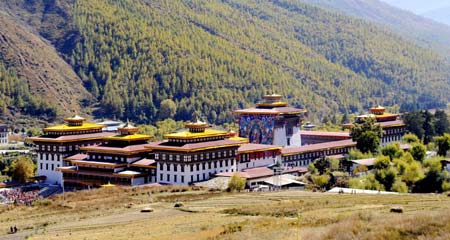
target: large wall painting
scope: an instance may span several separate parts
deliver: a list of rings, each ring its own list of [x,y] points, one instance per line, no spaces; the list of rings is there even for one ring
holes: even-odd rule
[[[273,116],[261,115],[241,115],[239,122],[239,136],[243,137],[248,138],[250,143],[265,144],[273,144],[273,138],[274,124],[275,120]]]

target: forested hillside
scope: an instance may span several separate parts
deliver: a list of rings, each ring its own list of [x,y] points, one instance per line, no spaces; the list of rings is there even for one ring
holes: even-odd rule
[[[439,54],[450,59],[450,30],[450,26],[442,24],[427,18],[416,15],[411,12],[399,9],[379,0],[317,0],[298,0],[303,2],[334,10],[353,16],[359,17],[381,25],[392,28],[392,30],[423,47],[432,49]],[[405,7],[409,5],[426,8],[427,5],[432,6],[433,4],[437,5],[439,1],[428,2],[424,1],[410,1],[398,2],[385,0],[387,2],[396,5],[404,6]]]
[[[128,119],[142,123],[152,122],[168,116],[160,111],[162,101],[169,99],[175,102],[176,109],[174,117],[179,120],[191,119],[192,114],[197,111],[211,122],[220,123],[231,121],[231,110],[252,105],[267,93],[282,93],[292,105],[306,108],[317,117],[334,112],[357,112],[376,104],[390,105],[398,104],[405,108],[431,108],[445,106],[449,99],[450,81],[450,67],[441,57],[429,50],[419,47],[376,25],[354,18],[331,12],[296,1],[282,0],[264,1],[238,0],[210,1],[118,0],[96,1],[78,0],[71,4],[63,4],[59,1],[33,1],[34,7],[20,8],[30,1],[16,0],[2,6],[8,12],[52,43],[84,83],[84,87],[94,96],[94,100],[83,101],[95,107],[95,116]],[[59,19],[58,15],[70,22],[61,22],[62,28],[53,26],[51,21],[43,21],[46,17]]]

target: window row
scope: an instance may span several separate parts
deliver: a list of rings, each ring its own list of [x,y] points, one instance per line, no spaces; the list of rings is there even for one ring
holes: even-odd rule
[[[190,155],[171,154],[165,153],[155,153],[155,159],[157,160],[162,159],[160,160],[179,161],[189,162],[191,161],[206,160],[219,158],[226,157],[231,157],[236,156],[237,152],[238,151],[228,150],[224,150],[226,151],[211,152],[198,154]]]
[[[215,169],[225,167],[234,166],[235,163],[233,159],[225,159],[227,160],[222,160],[210,162],[206,162],[194,164],[185,165],[183,164],[174,164],[158,163],[160,172],[161,171],[178,172],[184,172],[188,170],[189,168],[190,172],[205,170],[210,169]]]

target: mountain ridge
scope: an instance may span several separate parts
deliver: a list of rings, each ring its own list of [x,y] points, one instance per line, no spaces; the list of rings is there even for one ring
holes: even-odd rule
[[[326,9],[336,11],[373,22],[383,26],[392,28],[397,33],[425,48],[431,48],[437,53],[450,60],[450,47],[447,42],[450,42],[450,26],[444,24],[423,16],[417,15],[412,12],[395,7],[385,1],[377,0],[364,1],[360,0],[299,0],[302,2],[315,5]]]

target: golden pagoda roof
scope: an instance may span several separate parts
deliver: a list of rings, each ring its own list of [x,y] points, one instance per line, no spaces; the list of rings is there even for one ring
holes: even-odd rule
[[[123,135],[129,134],[133,134],[137,132],[138,130],[138,128],[134,126],[130,123],[127,120],[127,123],[122,127],[118,128],[118,131]]]
[[[262,98],[267,99],[281,99],[282,97],[282,95],[278,94],[269,94],[271,95],[266,95]]]
[[[229,136],[229,133],[226,131],[210,129],[205,129],[204,131],[200,132],[196,132],[186,131],[168,134],[167,133],[164,137],[168,139],[196,139],[201,138],[216,137]]]
[[[265,102],[259,103],[258,102],[257,107],[273,107],[271,108],[278,107],[287,107],[288,105],[288,103],[286,102],[279,101],[275,102]]]
[[[73,115],[75,116],[68,118],[63,119],[68,122],[73,121],[85,121],[86,119],[78,115]]]
[[[210,126],[207,123],[199,120],[195,121],[197,122],[189,122],[185,123],[185,128],[191,129],[192,128],[207,128]]]
[[[138,134],[122,134],[120,135],[110,136],[105,138],[106,140],[121,141],[126,141],[128,142],[133,141],[148,140],[152,137],[148,135]]]
[[[67,124],[59,125],[54,126],[45,128],[42,130],[45,132],[61,132],[76,131],[93,130],[97,129],[101,129],[105,127],[105,125],[98,124],[92,123],[84,123],[78,126],[71,126]]]
[[[379,105],[375,107],[370,108],[373,109],[379,110],[383,110],[386,109],[382,106]]]

